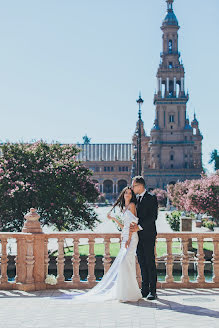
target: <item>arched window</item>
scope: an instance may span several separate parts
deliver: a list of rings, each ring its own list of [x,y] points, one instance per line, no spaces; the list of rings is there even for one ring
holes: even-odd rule
[[[127,185],[127,181],[125,180],[119,180],[118,183],[118,192],[120,193]]]
[[[103,183],[103,192],[106,193],[113,193],[113,182],[110,180],[105,180]]]
[[[174,121],[174,115],[172,114],[170,115],[169,116],[169,123],[175,122]]]
[[[172,40],[169,40],[169,53],[172,53],[172,47],[173,43]]]

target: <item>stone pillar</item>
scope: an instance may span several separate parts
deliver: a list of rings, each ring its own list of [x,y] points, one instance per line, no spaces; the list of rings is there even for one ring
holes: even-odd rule
[[[180,221],[180,232],[192,232],[192,218],[190,217],[181,216]],[[192,238],[188,239],[188,250],[193,250],[192,243],[192,239],[190,239]]]
[[[176,77],[174,77],[174,96],[176,96]]]
[[[157,78],[157,83],[158,95],[160,91],[160,78]]]
[[[184,92],[184,78],[182,76],[181,81],[181,92]]]
[[[169,92],[169,78],[167,76],[166,83],[166,91],[168,95]]]
[[[23,227],[22,232],[27,233],[31,233],[31,237],[27,240],[26,249],[26,279],[27,289],[30,290],[45,289],[45,256],[44,251],[45,247],[44,242],[44,234],[42,233],[42,229],[39,220],[40,217],[35,208],[31,208],[29,213],[26,214],[24,218],[26,219]]]

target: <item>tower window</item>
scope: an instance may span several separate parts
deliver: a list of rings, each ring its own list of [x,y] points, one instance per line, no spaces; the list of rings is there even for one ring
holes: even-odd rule
[[[185,162],[185,168],[188,168],[188,164],[189,163]]]
[[[173,68],[173,66],[172,62],[169,62],[169,68]]]
[[[171,153],[170,158],[171,161],[174,160],[174,155],[172,154]]]
[[[169,115],[169,121],[170,123],[174,122],[174,115]]]
[[[169,53],[172,53],[172,40],[169,40]]]
[[[171,168],[173,168],[173,164],[171,164]]]
[[[173,126],[171,124],[171,129],[173,129]]]

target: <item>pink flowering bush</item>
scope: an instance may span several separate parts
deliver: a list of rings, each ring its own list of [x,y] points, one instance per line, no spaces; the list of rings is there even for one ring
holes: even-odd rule
[[[79,149],[71,145],[61,145],[57,143],[50,145],[42,141],[32,144],[15,144],[7,143],[2,146],[3,155],[0,159],[0,222],[2,231],[20,231],[23,225],[24,215],[31,207],[37,208],[40,215],[42,224],[53,224],[59,230],[78,230],[86,228],[92,229],[98,221],[97,216],[89,204],[96,201],[99,191],[91,179],[92,172],[75,159]]]
[[[167,191],[162,189],[157,188],[157,189],[152,190],[151,193],[155,194],[157,198],[159,206],[161,206],[165,207],[167,202]]]
[[[168,195],[172,203],[176,207],[181,210],[190,211],[197,213],[207,213],[213,217],[215,221],[219,224],[219,171],[216,171],[216,173],[209,176],[202,175],[201,179],[195,180],[188,180],[181,182],[168,186]]]

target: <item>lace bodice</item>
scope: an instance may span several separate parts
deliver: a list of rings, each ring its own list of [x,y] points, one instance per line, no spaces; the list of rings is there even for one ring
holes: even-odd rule
[[[128,240],[129,236],[129,229],[131,222],[134,222],[138,224],[138,217],[136,217],[128,208],[123,214],[123,218],[122,216],[124,226],[121,234],[122,236],[122,240],[123,242]]]

